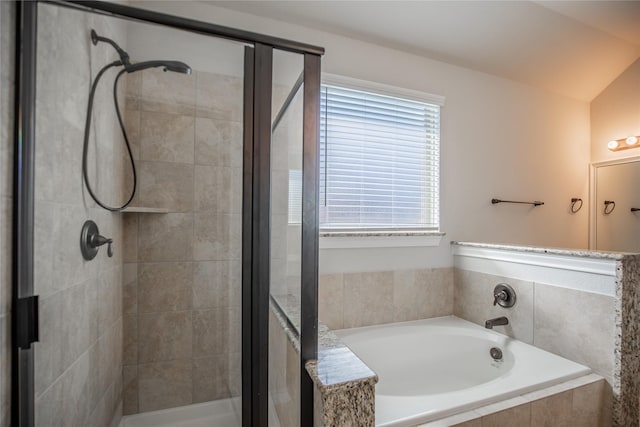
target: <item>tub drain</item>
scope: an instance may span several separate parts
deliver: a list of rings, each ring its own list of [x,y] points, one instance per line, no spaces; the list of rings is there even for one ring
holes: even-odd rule
[[[496,347],[494,347],[490,349],[490,353],[491,357],[495,360],[502,360],[503,356],[502,350]]]

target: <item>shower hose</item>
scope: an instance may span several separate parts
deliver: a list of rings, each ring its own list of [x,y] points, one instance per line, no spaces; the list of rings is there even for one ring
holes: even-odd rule
[[[91,87],[88,103],[83,145],[83,152],[82,167],[83,179],[88,192],[94,201],[101,207],[112,212],[119,212],[126,208],[131,202],[135,196],[137,185],[137,176],[135,164],[130,144],[122,118],[119,106],[117,92],[118,82],[120,78],[126,71],[125,69],[121,70],[115,78],[113,88],[113,95],[116,114],[119,123],[130,160],[133,178],[133,184],[131,193],[128,199],[122,206],[116,207],[109,206],[102,202],[95,193],[91,186],[88,175],[87,168],[87,161],[93,104],[95,93],[99,80],[108,69],[114,67],[123,65],[122,61],[115,61],[102,68],[97,75]]]

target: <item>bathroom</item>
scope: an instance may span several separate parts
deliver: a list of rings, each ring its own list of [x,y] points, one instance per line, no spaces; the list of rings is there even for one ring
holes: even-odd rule
[[[635,252],[633,200],[625,200],[638,158],[634,149],[607,149],[607,142],[637,135],[638,40],[609,26],[599,27],[564,2],[552,5],[530,2],[488,3],[368,3],[365,20],[360,1],[327,7],[317,2],[129,2],[84,6],[61,2],[37,4],[36,51],[32,59],[36,100],[25,104],[35,116],[30,136],[34,142],[31,217],[13,214],[29,207],[16,183],[15,153],[25,149],[14,137],[15,21],[20,4],[0,2],[1,136],[1,324],[0,425],[56,426],[216,425],[636,425],[638,418],[634,313],[635,256],[595,254],[587,250]],[[308,128],[322,127],[331,93],[322,87],[344,87],[426,103],[440,121],[432,127],[440,166],[423,179],[436,196],[422,231],[350,232],[314,228],[316,187],[327,177],[322,150],[318,174],[309,174]],[[425,415],[424,405],[401,416],[389,413],[386,370],[349,340],[354,328],[456,317],[484,328],[486,320],[508,318],[487,334],[499,342],[508,365],[507,336],[573,363],[574,372],[488,402],[486,394],[465,406]],[[89,89],[101,68],[119,57],[109,41],[91,42],[90,29],[127,50],[132,64],[155,60],[182,61],[192,72],[165,72],[156,67],[123,75],[116,92],[137,172],[137,192],[127,212],[112,213],[98,207],[85,188],[88,181],[99,199],[114,206],[127,200],[132,187],[131,165],[113,101],[114,71],[107,72],[97,86],[88,142],[87,179],[81,175]],[[18,288],[23,296],[38,295],[39,335],[21,349],[20,370],[11,356],[19,331],[11,329],[17,305],[12,287],[31,281],[33,289]],[[252,102],[271,130],[271,163],[246,164],[266,157],[246,155],[247,123],[260,124],[245,108]],[[78,243],[84,221],[93,219],[103,237],[113,239],[111,258],[106,242],[91,261],[84,260]],[[272,191],[246,196],[248,170],[269,169]],[[12,256],[12,238],[30,230],[33,241],[31,257]],[[514,307],[494,306],[494,287],[506,282],[517,296]],[[352,363],[348,376],[329,384],[327,370],[338,360]],[[616,16],[640,16],[635,5],[595,3]],[[253,219],[270,218],[270,232],[246,223],[246,203],[253,202]],[[152,13],[130,16],[127,6],[184,18],[164,20]],[[266,283],[271,293],[256,293],[262,312],[251,306],[252,292]],[[438,40],[441,34],[453,34],[440,48],[415,40]],[[490,203],[492,199],[545,203],[541,205]],[[194,31],[189,19],[218,25]],[[274,46],[272,57],[262,56],[260,42]],[[243,262],[254,255],[258,274]],[[472,54],[468,34],[477,36]],[[411,37],[410,28],[428,28]],[[269,396],[256,398],[260,386]],[[410,394],[408,382],[398,395]]]

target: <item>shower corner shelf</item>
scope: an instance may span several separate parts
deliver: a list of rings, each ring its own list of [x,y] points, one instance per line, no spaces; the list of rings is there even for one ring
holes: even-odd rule
[[[160,214],[164,214],[169,212],[169,209],[165,208],[143,207],[129,207],[124,209],[120,212],[125,213],[141,213]]]

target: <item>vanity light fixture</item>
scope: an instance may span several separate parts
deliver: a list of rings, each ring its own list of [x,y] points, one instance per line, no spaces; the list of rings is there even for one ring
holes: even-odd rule
[[[616,151],[633,148],[640,147],[640,136],[629,136],[629,137],[616,140],[612,140],[607,143],[607,146],[610,151]]]

